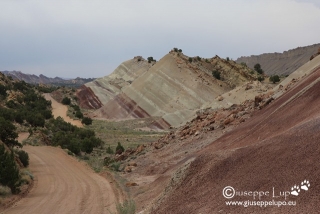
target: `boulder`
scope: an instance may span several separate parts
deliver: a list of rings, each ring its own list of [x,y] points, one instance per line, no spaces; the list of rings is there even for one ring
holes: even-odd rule
[[[143,145],[138,146],[135,152],[136,153],[138,154],[139,153],[143,151],[145,147],[145,145],[141,144]]]
[[[138,184],[134,182],[127,182],[126,185],[127,187],[138,186]]]
[[[126,166],[124,169],[125,172],[130,173],[132,171],[132,167],[130,166]]]
[[[128,165],[129,166],[136,167],[137,165],[137,163],[133,161],[130,161]]]

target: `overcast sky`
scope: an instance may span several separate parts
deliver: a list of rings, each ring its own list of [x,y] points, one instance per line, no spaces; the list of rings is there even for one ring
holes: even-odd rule
[[[122,62],[140,54],[145,58],[152,56],[158,60],[166,54],[174,47],[181,48],[185,54],[191,56],[212,57],[216,55],[235,59],[241,56],[253,55],[270,52],[280,52],[300,46],[304,46],[320,43],[320,0],[168,0],[79,0],[75,1],[67,0],[0,0],[0,70],[17,70],[31,74],[43,74],[50,77],[101,77],[109,74]]]

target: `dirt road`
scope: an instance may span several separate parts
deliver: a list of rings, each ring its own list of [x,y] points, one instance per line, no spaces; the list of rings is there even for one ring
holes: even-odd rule
[[[30,168],[35,178],[34,186],[29,194],[3,213],[14,214],[24,213],[22,214],[51,213],[109,213],[109,210],[115,212],[116,197],[108,180],[95,173],[85,164],[66,154],[66,152],[59,148],[44,146],[38,147],[24,146],[24,149],[29,153],[30,159]]]
[[[30,160],[30,170],[34,176],[34,185],[29,194],[24,197],[3,213],[16,214],[22,213],[27,214],[48,213],[52,214],[59,213],[110,213],[115,213],[115,206],[117,202],[116,196],[113,188],[108,180],[92,171],[90,167],[85,164],[66,154],[66,152],[59,148],[44,146],[24,146],[23,149],[28,152]],[[53,113],[54,117],[62,116],[68,122],[78,126],[83,126],[79,121],[73,120],[66,116],[67,107],[57,102],[47,93],[45,98],[52,101]],[[20,133],[18,140],[21,142],[28,137],[29,133]]]
[[[52,98],[50,94],[44,94],[44,97],[52,102],[52,110],[54,118],[57,118],[58,116],[62,117],[65,121],[70,123],[76,126],[81,127],[83,126],[80,120],[74,120],[67,116],[67,106],[63,105],[64,104],[59,103],[54,99]]]

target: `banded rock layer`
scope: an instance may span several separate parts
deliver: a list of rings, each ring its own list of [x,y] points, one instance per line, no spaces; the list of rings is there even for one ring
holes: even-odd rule
[[[156,117],[161,117],[164,123],[173,126],[179,126],[189,120],[195,115],[196,111],[213,102],[218,96],[227,92],[238,86],[245,84],[250,80],[257,79],[258,74],[246,67],[227,60],[221,59],[217,56],[210,59],[202,59],[199,57],[195,57],[190,60],[186,55],[172,51],[156,63],[149,63],[142,58],[138,61],[136,58],[123,63],[110,75],[86,84],[78,93],[79,95],[91,90],[100,101],[102,106],[96,105],[96,110],[91,116],[97,118],[102,118],[114,120],[121,120],[137,118]],[[218,71],[220,74],[220,80],[212,76],[212,71]],[[90,101],[92,94],[88,93],[86,100]],[[85,102],[81,101],[83,107],[95,106],[85,104]],[[83,96],[80,100],[84,100]]]

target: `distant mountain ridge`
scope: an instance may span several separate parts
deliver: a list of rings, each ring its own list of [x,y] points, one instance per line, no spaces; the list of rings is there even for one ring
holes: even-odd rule
[[[39,76],[32,74],[27,74],[23,73],[20,71],[0,71],[1,72],[7,76],[11,76],[13,79],[25,81],[26,83],[35,84],[46,84],[58,86],[65,86],[78,87],[89,82],[93,81],[95,78],[82,78],[78,77],[74,79],[64,79],[60,77],[51,78],[41,74]]]
[[[253,68],[255,64],[259,63],[267,75],[272,75],[276,74],[281,75],[289,75],[297,69],[309,61],[312,56],[317,53],[320,46],[320,42],[319,44],[309,45],[311,46],[300,47],[279,53],[266,53],[259,55],[244,56],[240,57],[235,61],[238,63],[246,63],[248,67]]]

